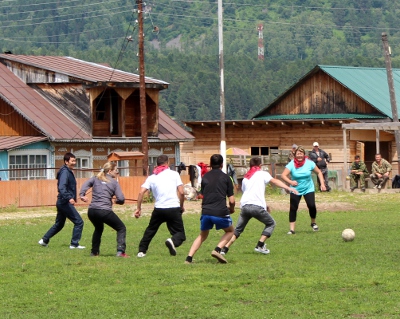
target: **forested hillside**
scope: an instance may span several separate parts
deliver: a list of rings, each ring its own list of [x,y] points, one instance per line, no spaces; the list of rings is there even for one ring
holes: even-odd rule
[[[224,51],[226,119],[247,119],[263,108],[314,66],[319,64],[384,67],[381,33],[386,31],[392,51],[392,65],[400,68],[400,0],[238,0],[224,1]],[[0,2],[0,46],[2,51],[10,51],[15,54],[66,55],[96,62],[105,62],[114,67],[135,73],[138,66],[137,50],[138,46],[137,8],[136,1],[114,0],[107,1],[93,0],[5,0]],[[162,93],[160,106],[170,115],[180,120],[204,120],[219,119],[219,63],[217,2],[213,0],[149,0],[145,4],[146,75],[170,82],[170,87]],[[258,27],[259,23],[263,25],[264,60],[258,60]],[[132,35],[133,42],[125,40]]]

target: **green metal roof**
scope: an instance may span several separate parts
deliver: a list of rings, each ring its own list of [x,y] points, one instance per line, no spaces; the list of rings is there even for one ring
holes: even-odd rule
[[[388,116],[381,114],[367,114],[345,113],[338,114],[315,114],[281,115],[270,115],[258,117],[257,116],[256,120],[326,120],[331,119],[329,120],[336,119],[386,119]]]
[[[326,66],[322,65],[320,68],[343,85],[384,114],[391,118],[392,118],[392,113],[386,68],[380,68],[354,67],[330,66]],[[394,86],[396,93],[400,92],[400,69],[392,69]],[[396,100],[400,97],[396,94]]]
[[[277,102],[290,91],[300,82],[313,74],[319,70],[321,70],[330,76],[364,100],[377,110],[378,112],[382,113],[382,117],[376,114],[370,115],[373,118],[383,118],[387,117],[392,118],[392,114],[386,69],[381,68],[338,66],[318,65],[314,68],[291,87],[268,106],[255,115],[255,119],[268,119],[272,117],[262,115],[271,106]],[[400,69],[394,69],[392,70],[397,102],[400,98]],[[358,118],[356,119],[366,118],[367,114],[358,114],[357,117],[352,117],[357,114],[340,114],[344,118]],[[339,114],[321,115],[327,118],[336,118]],[[286,115],[275,116],[275,119],[284,119]],[[293,115],[295,118],[300,119],[302,115]],[[306,115],[309,116],[320,116],[320,114]]]

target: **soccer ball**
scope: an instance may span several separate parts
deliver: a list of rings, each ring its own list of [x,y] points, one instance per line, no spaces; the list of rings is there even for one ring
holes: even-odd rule
[[[351,229],[344,229],[342,233],[342,237],[345,242],[353,241],[355,237],[355,232]]]

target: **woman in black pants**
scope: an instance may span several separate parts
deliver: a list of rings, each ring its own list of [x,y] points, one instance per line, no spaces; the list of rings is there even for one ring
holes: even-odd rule
[[[92,200],[89,206],[88,213],[89,220],[91,221],[95,228],[92,238],[92,243],[91,256],[98,256],[100,252],[101,237],[104,229],[104,224],[106,224],[117,231],[117,257],[130,257],[125,253],[126,243],[126,228],[124,224],[116,214],[112,211],[113,197],[116,197],[115,204],[124,204],[125,199],[118,182],[116,178],[118,174],[117,164],[113,162],[107,162],[98,175],[91,178],[83,184],[80,193],[81,200],[85,202],[87,201],[86,192],[92,187]]]

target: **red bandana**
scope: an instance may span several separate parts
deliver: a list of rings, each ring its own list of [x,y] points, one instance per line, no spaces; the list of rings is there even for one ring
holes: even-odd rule
[[[308,158],[309,157],[305,156],[303,161],[301,161],[301,162],[296,159],[298,158],[294,158],[294,165],[296,169],[302,167]]]
[[[161,166],[156,166],[153,171],[153,174],[157,175],[165,170],[169,168],[168,165],[159,165]]]
[[[244,175],[244,178],[250,179],[253,175],[256,172],[261,170],[262,169],[258,166],[254,166],[252,167],[251,167],[249,171]]]

